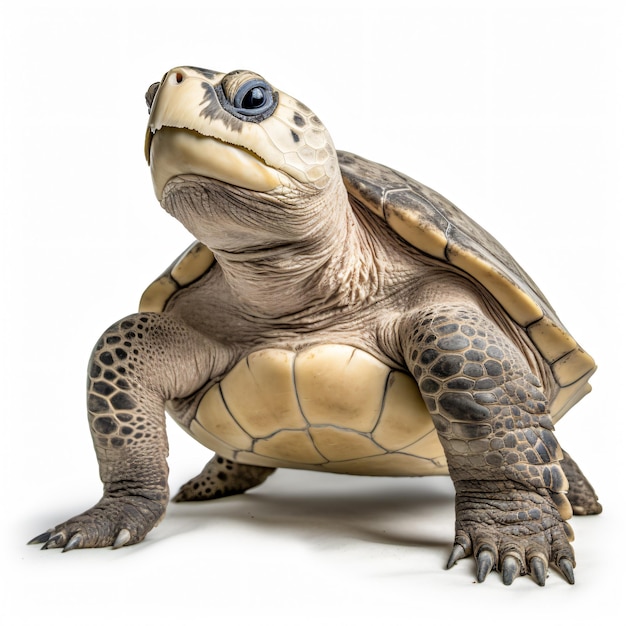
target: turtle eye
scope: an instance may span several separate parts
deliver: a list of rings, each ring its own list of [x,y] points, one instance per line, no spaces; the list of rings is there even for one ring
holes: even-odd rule
[[[246,82],[238,89],[233,99],[233,105],[237,112],[243,115],[252,115],[256,116],[261,114],[268,110],[273,104],[273,96],[271,88],[267,83],[261,80],[255,79]]]

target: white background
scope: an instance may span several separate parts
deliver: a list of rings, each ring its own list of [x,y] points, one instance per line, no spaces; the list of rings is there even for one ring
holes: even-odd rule
[[[624,325],[625,90],[624,3],[601,0],[348,2],[225,1],[67,2],[3,3],[0,16],[2,57],[1,109],[2,395],[3,401],[0,619],[6,624],[150,624],[379,624],[433,620],[453,624],[520,621],[551,624],[584,623],[619,601],[623,559]],[[592,480],[606,509],[602,516],[574,520],[578,564],[574,588],[553,571],[543,590],[525,577],[506,589],[494,574],[478,586],[469,559],[444,572],[453,534],[453,492],[447,478],[367,479],[282,471],[249,495],[198,505],[171,505],[163,523],[139,546],[116,551],[42,552],[25,541],[96,502],[101,488],[84,412],[84,380],[89,350],[108,324],[135,310],[141,290],[192,240],[157,204],[142,153],[146,112],[143,92],[170,67],[188,63],[222,71],[248,67],[312,107],[330,129],[337,146],[395,167],[443,193],[496,235],[536,279],[574,336],[599,362],[593,390],[557,427],[557,435]],[[170,423],[172,489],[199,471],[211,454]],[[604,614],[602,624],[618,623],[624,613]]]

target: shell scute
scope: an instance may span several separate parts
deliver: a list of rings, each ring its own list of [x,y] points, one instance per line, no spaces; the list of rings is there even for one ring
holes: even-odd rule
[[[345,186],[354,200],[377,215],[382,215],[391,229],[404,240],[423,253],[446,262],[467,274],[484,286],[535,345],[552,370],[555,379],[560,388],[550,402],[553,419],[559,418],[591,389],[587,381],[596,369],[594,361],[575,341],[559,319],[547,299],[529,276],[494,237],[468,216],[438,193],[398,172],[349,153],[337,152]]]

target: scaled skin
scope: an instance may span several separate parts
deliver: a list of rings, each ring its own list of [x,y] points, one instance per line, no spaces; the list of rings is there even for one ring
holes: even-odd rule
[[[104,488],[103,499],[93,508],[35,539],[48,548],[118,546],[139,542],[163,516],[168,498],[165,423],[165,408],[189,432],[205,393],[251,353],[267,347],[298,353],[315,345],[338,344],[356,347],[391,368],[413,376],[432,419],[456,489],[457,528],[449,566],[464,556],[476,556],[478,581],[497,568],[508,585],[519,575],[530,574],[543,586],[550,562],[572,583],[575,560],[566,521],[572,508],[566,495],[568,480],[577,484],[571,503],[576,514],[599,512],[597,498],[575,464],[561,450],[555,438],[549,408],[559,386],[541,354],[488,291],[463,272],[414,249],[370,211],[348,200],[330,138],[317,118],[301,103],[269,87],[270,106],[250,120],[235,104],[242,88],[261,78],[245,71],[227,75],[178,67],[166,75],[153,105],[147,147],[157,194],[163,207],[213,252],[216,262],[206,277],[174,295],[164,312],[136,313],[107,329],[92,354],[88,402],[90,423]],[[205,499],[240,493],[263,482],[274,470],[217,455],[197,477],[182,487],[177,501]],[[225,174],[215,159],[242,159],[243,165]],[[210,137],[199,145],[189,139],[197,134]],[[202,116],[193,110],[201,100]]]

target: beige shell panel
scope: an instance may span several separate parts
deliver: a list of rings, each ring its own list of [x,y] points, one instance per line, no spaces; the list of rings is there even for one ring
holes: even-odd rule
[[[577,343],[565,329],[545,297],[531,279],[494,237],[442,196],[425,186],[395,171],[352,154],[339,151],[338,156],[348,193],[363,206],[383,218],[396,233],[415,248],[462,270],[482,284],[529,337],[549,365],[560,388],[551,400],[551,413],[554,420],[558,419],[590,390],[588,380],[595,370],[595,362]]]
[[[416,476],[448,473],[445,458],[431,419],[413,379],[404,373],[389,368],[370,355],[351,346],[329,344],[313,347],[297,353],[288,350],[268,349],[256,351],[237,364],[223,380],[209,389],[201,400],[190,430],[198,440],[218,453],[243,463],[272,467],[285,467],[355,474]]]
[[[201,242],[196,241],[187,249],[178,258],[162,275],[148,286],[140,298],[139,312],[163,312],[171,296],[180,289],[190,284],[205,274],[214,262],[214,254]]]

